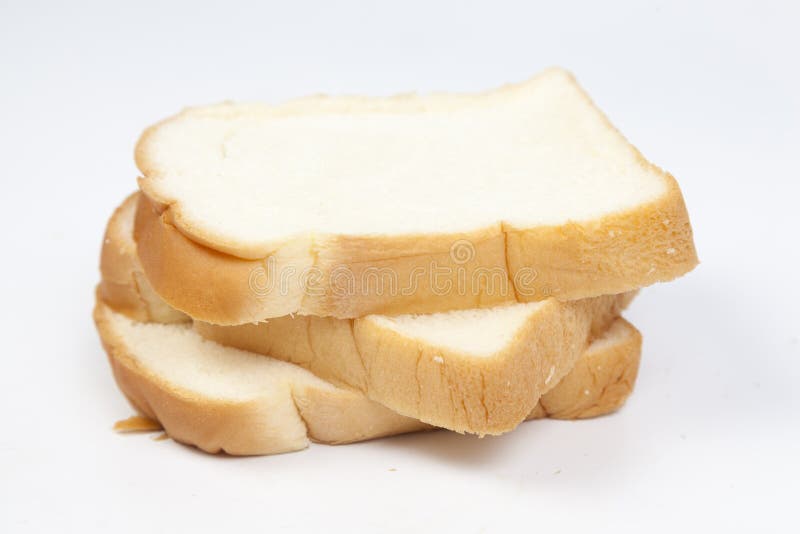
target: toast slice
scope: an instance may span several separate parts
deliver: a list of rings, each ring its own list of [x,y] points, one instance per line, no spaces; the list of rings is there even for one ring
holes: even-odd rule
[[[336,444],[432,428],[421,422],[396,414],[355,391],[335,386],[294,364],[220,345],[203,339],[187,324],[142,323],[114,311],[99,298],[93,316],[119,388],[141,414],[160,423],[171,438],[209,452],[224,452],[234,455],[272,454],[304,449],[310,441]],[[628,396],[635,382],[642,340],[636,329],[619,318],[606,333],[589,347],[572,373],[540,400],[528,418],[554,417],[571,419],[601,415],[616,410]]]
[[[149,199],[141,204],[135,228],[143,267],[155,290],[173,307],[212,324],[243,324],[296,313],[350,319],[371,314],[428,313],[554,298],[570,300],[628,291],[683,275],[698,263],[683,197],[674,178],[649,162],[612,126],[568,72],[552,68],[526,82],[474,95],[399,96],[390,98],[312,97],[276,106],[226,104],[189,109],[146,130],[136,147],[136,161],[143,175],[138,183]]]
[[[591,338],[602,335],[634,295],[626,294],[563,302],[553,300],[416,316],[373,316],[352,320],[306,316],[287,316],[256,324],[222,327],[195,321],[195,329],[203,336],[221,344],[255,352],[300,365],[332,383],[356,390],[396,412],[438,427],[478,434],[498,434],[512,430],[528,416],[539,398],[557,384],[572,369]],[[137,197],[130,196],[110,219],[102,255],[100,295],[111,305],[136,319],[161,321],[165,317],[177,321],[189,319],[183,315],[168,316],[165,305],[151,289],[140,268],[130,230]]]

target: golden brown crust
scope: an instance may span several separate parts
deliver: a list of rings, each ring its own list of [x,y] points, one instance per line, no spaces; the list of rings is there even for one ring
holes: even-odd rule
[[[135,247],[125,235],[125,222],[130,215],[130,211],[135,209],[139,195],[135,193],[128,196],[120,206],[116,208],[107,226],[101,251],[100,262],[101,281],[98,290],[100,296],[117,310],[136,320],[145,321],[149,320],[146,306],[139,296],[133,274],[136,270],[134,262],[136,252]]]
[[[213,318],[220,323],[227,316],[245,317],[253,315],[260,307],[256,293],[249,290],[249,280],[252,273],[261,266],[261,262],[234,258],[200,245],[182,236],[173,225],[168,223],[164,212],[159,213],[158,206],[150,202],[144,195],[140,195],[135,220],[134,233],[140,261],[147,278],[159,296],[172,307],[178,309],[193,308],[200,316]]]
[[[491,280],[499,288],[480,287],[478,291],[449,291],[450,309],[485,307],[508,301],[513,288],[508,280],[504,257],[505,241],[498,227],[495,233],[483,231],[439,238],[420,247],[416,238],[399,238],[391,242],[376,238],[361,239],[340,237],[317,241],[312,254],[304,241],[293,242],[261,260],[242,259],[210,248],[185,236],[170,207],[156,204],[145,195],[141,195],[134,228],[140,259],[147,277],[158,294],[174,308],[191,311],[191,317],[217,324],[242,324],[295,313],[343,318],[359,317],[369,313],[394,314],[405,313],[410,307],[417,313],[435,312],[442,308],[437,299],[428,298],[442,292],[446,286],[454,287],[456,275],[480,283],[479,273],[484,272],[500,278]],[[451,248],[455,242],[468,243],[471,260],[452,259]],[[318,277],[319,287],[301,286],[301,273],[313,271]],[[452,276],[432,280],[431,265],[439,272],[451,272]],[[349,263],[338,262],[338,253],[359,259]],[[378,278],[383,273],[393,273],[382,288]],[[358,294],[352,295],[346,286],[351,280]],[[342,286],[323,286],[325,281],[342,282]],[[413,282],[415,290],[404,294]]]
[[[669,175],[664,175],[668,185],[667,193],[656,201],[636,209],[608,216],[591,223],[574,223],[530,229],[507,229],[509,270],[513,279],[523,269],[533,267],[537,274],[534,286],[540,294],[551,295],[563,301],[623,292],[676,278],[693,269],[698,264],[692,232],[683,198],[675,180]]]
[[[135,233],[143,268],[154,289],[172,306],[197,319],[221,325],[242,324],[295,313],[346,318],[377,314],[425,313],[490,306],[505,302],[530,302],[553,297],[570,300],[629,291],[685,274],[697,264],[691,229],[680,190],[671,186],[666,196],[638,209],[602,218],[591,224],[570,224],[526,230],[500,227],[455,236],[384,238],[333,238],[316,242],[312,254],[302,242],[294,242],[262,260],[246,260],[210,248],[190,239],[174,223],[173,207],[157,205],[143,195],[136,217]],[[394,292],[378,286],[368,274],[391,273]],[[468,243],[470,259],[464,263],[452,256],[453,243]],[[312,270],[317,274],[313,289],[304,291],[298,274]],[[356,284],[346,291],[336,285],[342,272]],[[451,274],[432,284],[433,270]],[[278,277],[290,272],[290,283],[282,287]],[[459,278],[467,281],[466,290],[454,290]],[[410,287],[413,279],[416,288],[406,294],[402,290]]]
[[[622,406],[632,391],[637,377],[641,355],[642,337],[638,330],[622,318],[618,318],[610,328],[608,334],[617,342],[609,343],[605,340],[600,340],[589,348],[576,363],[568,375],[558,383],[557,387],[546,394],[540,399],[540,408],[546,417],[558,419],[578,419],[594,417],[610,413]],[[625,335],[615,335],[622,331]]]
[[[117,311],[137,321],[170,323],[190,321],[189,317],[164,303],[155,293],[144,274],[137,255],[137,247],[132,238],[132,223],[140,194],[134,193],[127,197],[114,212],[107,225],[102,247],[100,262],[101,281],[98,287],[99,296]]]

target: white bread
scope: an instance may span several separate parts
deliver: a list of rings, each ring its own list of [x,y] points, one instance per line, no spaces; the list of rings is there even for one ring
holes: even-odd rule
[[[170,305],[198,319],[218,324],[242,324],[295,313],[351,319],[369,314],[424,313],[489,306],[503,302],[541,300],[551,296],[565,300],[620,293],[677,277],[693,268],[697,261],[688,216],[676,180],[649,162],[616,131],[569,74],[553,68],[526,82],[475,95],[400,96],[391,98],[313,97],[275,106],[225,104],[187,110],[148,129],[137,144],[136,161],[143,175],[139,182],[149,201],[141,203],[135,226],[142,264],[154,288]],[[457,290],[431,277],[447,271],[451,285],[466,280]]]
[[[442,428],[481,435],[507,433],[524,420],[539,398],[553,387],[572,369],[592,338],[603,333],[618,316],[626,301],[626,295],[596,298],[564,303],[552,299],[538,303],[516,304],[485,309],[464,310],[417,316],[371,316],[354,320],[302,316],[278,318],[254,325],[220,326],[195,321],[195,329],[204,337],[219,343],[293,362],[334,383],[350,387],[396,412]]]
[[[327,383],[296,365],[220,345],[203,339],[186,324],[141,323],[113,310],[98,299],[94,318],[118,385],[130,402],[143,415],[160,423],[171,438],[209,452],[225,452],[235,455],[271,454],[304,449],[310,440],[326,443],[346,443],[406,432],[432,428],[422,423],[396,414],[356,392]],[[642,340],[636,329],[622,319],[618,319],[604,336],[590,345],[573,373],[540,400],[528,418],[550,417],[573,418],[598,416],[616,410],[629,394],[635,382]]]
[[[437,426],[461,432],[496,435],[513,429],[531,412],[540,396],[550,390],[572,369],[591,338],[604,332],[633,296],[618,294],[564,303],[551,299],[546,301],[415,316],[371,316],[354,320],[301,316],[276,318],[259,324],[222,327],[195,321],[195,328],[203,336],[226,345],[296,363],[328,381],[354,389],[398,413]],[[134,318],[160,321],[150,311],[165,306],[149,287],[136,258],[136,247],[129,230],[137,197],[130,196],[110,219],[104,247],[103,280],[100,285],[101,295],[111,304]],[[135,280],[133,297],[116,285],[106,288],[106,270],[120,280]]]
[[[186,324],[141,323],[113,310],[98,299],[94,317],[117,383],[130,402],[144,415],[159,422],[173,439],[196,446],[208,452],[225,452],[236,455],[281,453],[306,448],[309,439],[327,443],[343,443],[427,428],[420,422],[398,415],[355,392],[333,386],[296,365],[205,341]]]

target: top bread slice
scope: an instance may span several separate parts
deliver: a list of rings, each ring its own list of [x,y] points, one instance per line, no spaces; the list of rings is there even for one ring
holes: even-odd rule
[[[152,286],[170,305],[198,319],[218,324],[240,324],[293,313],[350,318],[372,314],[424,313],[489,306],[503,302],[541,300],[551,296],[567,300],[624,292],[679,276],[693,268],[697,261],[688,217],[679,187],[671,176],[650,163],[617,132],[568,73],[552,68],[528,81],[476,95],[407,95],[388,98],[312,97],[276,106],[223,104],[187,110],[148,129],[137,144],[136,161],[143,175],[138,182],[150,201],[143,202],[135,225],[141,259]]]
[[[604,296],[563,303],[551,298],[545,301],[423,315],[373,316],[356,319],[342,319],[311,316],[285,316],[256,324],[221,326],[195,321],[195,329],[202,335],[221,344],[263,354],[300,365],[332,383],[352,388],[398,413],[438,426],[461,432],[496,434],[511,430],[524,420],[538,399],[569,373],[589,340],[605,331],[634,295],[630,294]],[[106,302],[134,318],[159,322],[189,320],[185,315],[169,315],[163,311],[165,304],[154,294],[141,270],[130,229],[134,211],[142,197],[133,194],[117,209],[109,222],[102,257],[100,294]]]

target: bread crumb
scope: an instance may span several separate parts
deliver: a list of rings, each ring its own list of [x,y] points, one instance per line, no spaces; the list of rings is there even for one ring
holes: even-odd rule
[[[388,471],[391,472],[395,472],[398,470],[395,468],[389,468]]]
[[[545,385],[548,385],[552,379],[554,375],[555,371],[555,365],[551,366],[549,373],[546,379],[545,380]]]
[[[433,361],[439,364],[443,364],[444,363],[444,359],[439,355],[438,355],[433,358]]]
[[[116,422],[113,427],[114,430],[121,433],[134,432],[144,432],[162,430],[162,426],[157,422],[142,416],[136,415]]]

